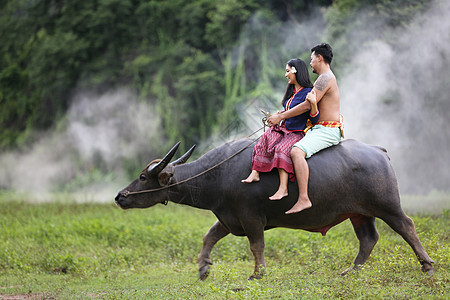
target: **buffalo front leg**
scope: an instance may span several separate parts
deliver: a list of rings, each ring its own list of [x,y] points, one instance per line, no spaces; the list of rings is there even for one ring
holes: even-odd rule
[[[407,243],[411,246],[417,257],[421,265],[421,270],[429,275],[434,275],[434,269],[432,265],[433,261],[426,252],[423,247],[416,232],[413,220],[406,215],[402,210],[396,215],[391,215],[387,217],[381,217],[391,228],[402,236]]]
[[[210,265],[212,265],[212,261],[210,259],[210,253],[215,244],[221,239],[230,233],[229,230],[224,227],[218,220],[208,231],[203,238],[203,246],[201,251],[198,257],[199,273],[199,279],[202,280],[208,278]]]
[[[376,229],[374,217],[368,217],[360,215],[359,216],[351,217],[350,219],[354,228],[354,230],[359,241],[359,251],[357,256],[355,259],[353,266],[353,269],[358,270],[360,266],[364,264],[368,258],[379,238],[379,235]],[[351,267],[341,273],[341,275],[346,275],[352,268]]]

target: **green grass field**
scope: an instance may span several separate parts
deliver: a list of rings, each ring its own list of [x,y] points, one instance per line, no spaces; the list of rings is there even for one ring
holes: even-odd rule
[[[140,210],[122,210],[112,204],[75,204],[62,201],[55,203],[30,204],[20,195],[0,194],[0,299],[9,299],[350,299],[450,299],[450,214],[448,210],[434,215],[412,215],[417,231],[425,249],[435,261],[435,275],[430,277],[421,273],[419,264],[410,246],[383,222],[376,220],[380,239],[363,269],[343,277],[338,274],[351,264],[358,251],[358,243],[349,220],[329,230],[326,237],[300,230],[274,229],[266,232],[267,275],[261,280],[251,281],[246,280],[253,270],[253,258],[246,238],[229,236],[218,243],[212,253],[213,264],[210,277],[204,282],[198,281],[196,258],[200,250],[203,236],[216,219],[212,213],[172,204]]]

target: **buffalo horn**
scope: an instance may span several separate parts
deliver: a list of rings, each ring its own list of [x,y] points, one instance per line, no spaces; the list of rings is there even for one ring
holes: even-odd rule
[[[170,161],[173,157],[177,150],[180,144],[180,142],[178,142],[166,155],[157,165],[150,169],[149,167],[148,172],[150,175],[154,175],[158,174],[168,165]]]
[[[185,154],[172,163],[170,164],[174,166],[183,164],[189,159],[193,152],[196,146],[197,145],[193,145]]]

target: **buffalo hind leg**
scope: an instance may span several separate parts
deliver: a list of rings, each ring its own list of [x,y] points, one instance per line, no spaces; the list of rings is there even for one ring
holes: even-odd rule
[[[341,275],[346,275],[351,269],[358,270],[360,266],[365,263],[377,242],[379,238],[379,235],[376,229],[375,222],[375,218],[359,215],[358,216],[352,217],[350,219],[354,228],[354,230],[359,241],[359,251],[357,257],[356,257],[352,267],[349,268],[342,272]]]
[[[254,272],[249,278],[249,280],[257,279],[261,279],[265,274],[265,268],[266,270],[264,251],[265,247],[264,234],[264,230],[262,226],[255,226],[253,223],[253,226],[244,226],[245,231],[250,244],[250,249],[253,254],[255,262]]]
[[[381,217],[392,229],[401,235],[404,239],[412,248],[421,265],[421,270],[429,275],[433,275],[434,269],[432,265],[433,261],[426,252],[423,247],[416,232],[413,220],[406,215],[402,210],[398,214],[394,215],[390,215],[386,217]]]
[[[203,238],[203,246],[201,251],[198,257],[199,273],[199,279],[202,280],[208,278],[210,265],[212,265],[212,261],[210,259],[210,253],[215,244],[221,239],[229,234],[229,230],[224,227],[218,220],[208,231]]]

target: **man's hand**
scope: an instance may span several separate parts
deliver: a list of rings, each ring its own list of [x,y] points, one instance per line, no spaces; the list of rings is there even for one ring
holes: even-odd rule
[[[271,126],[278,124],[283,120],[281,116],[281,112],[277,112],[277,113],[270,116],[267,120],[268,125]]]

